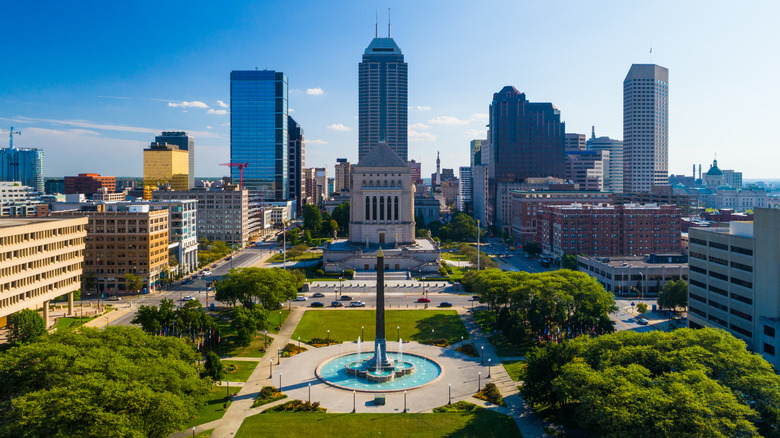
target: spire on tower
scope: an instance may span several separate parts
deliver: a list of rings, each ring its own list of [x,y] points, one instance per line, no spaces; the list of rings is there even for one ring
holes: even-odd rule
[[[378,38],[378,10],[379,9],[375,10],[375,38]]]
[[[390,8],[388,8],[388,38],[392,37],[391,36],[391,29],[390,12]]]

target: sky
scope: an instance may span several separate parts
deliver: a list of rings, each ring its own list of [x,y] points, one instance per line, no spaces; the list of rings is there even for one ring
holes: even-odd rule
[[[780,118],[780,58],[778,54],[780,2],[656,1],[652,2],[560,1],[555,2],[430,0],[402,1],[174,1],[45,1],[4,3],[0,71],[0,147],[7,146],[9,126],[23,133],[13,139],[16,147],[37,147],[45,150],[44,176],[57,177],[87,172],[118,176],[142,176],[142,150],[163,130],[185,130],[196,138],[196,177],[229,176],[229,169],[218,164],[229,162],[229,71],[256,68],[283,71],[288,77],[290,114],[306,131],[306,167],[328,167],[330,176],[338,156],[357,161],[357,106],[358,64],[375,31],[375,17],[378,12],[380,36],[386,36],[389,7],[393,35],[409,66],[409,158],[422,162],[424,176],[435,171],[436,152],[440,151],[444,169],[469,165],[469,140],[485,137],[491,95],[512,84],[534,102],[551,102],[560,110],[567,132],[600,135],[622,139],[622,82],[632,63],[655,63],[670,69],[669,173],[691,174],[691,165],[701,163],[705,172],[716,155],[721,168],[742,171],[745,178],[780,178],[778,143],[773,127]]]

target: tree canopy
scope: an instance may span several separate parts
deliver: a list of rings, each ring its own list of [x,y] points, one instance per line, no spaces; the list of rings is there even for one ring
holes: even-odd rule
[[[346,202],[337,206],[336,206],[331,216],[333,220],[337,222],[340,234],[345,235],[347,234],[349,229],[350,215],[350,202]]]
[[[657,302],[660,307],[675,310],[678,308],[686,308],[688,304],[688,285],[686,281],[682,279],[676,281],[672,280],[666,283],[661,291],[658,292]]]
[[[303,225],[304,230],[308,230],[314,235],[318,235],[321,226],[322,218],[320,211],[318,207],[312,204],[308,204],[303,207],[302,215],[304,220]]]
[[[7,317],[8,337],[9,342],[14,343],[25,343],[33,341],[46,333],[46,323],[41,315],[36,311],[29,309],[24,309]]]
[[[215,299],[233,306],[238,303],[248,306],[253,305],[255,301],[267,309],[275,309],[283,302],[296,297],[298,280],[295,274],[279,268],[272,268],[268,269],[253,267],[232,269],[216,286]]]
[[[572,418],[592,435],[610,437],[700,436],[717,437],[752,436],[780,437],[780,378],[763,358],[747,350],[744,342],[721,330],[711,329],[681,329],[669,333],[657,331],[642,333],[627,331],[591,338],[584,336],[561,343],[549,343],[533,350],[528,356],[523,395],[532,404],[558,407],[563,418]]]
[[[151,336],[134,327],[109,327],[104,330],[85,328],[59,332],[30,344],[10,349],[0,357],[0,437],[67,437],[71,436],[90,437],[120,436],[127,437],[166,437],[184,425],[203,401],[211,385],[210,380],[199,377],[194,349],[178,338]]]

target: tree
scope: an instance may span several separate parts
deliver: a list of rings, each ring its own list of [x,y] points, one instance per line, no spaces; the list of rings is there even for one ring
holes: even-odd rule
[[[212,351],[209,351],[206,355],[204,366],[207,375],[214,381],[221,381],[224,374],[224,367],[218,355]]]
[[[476,241],[477,233],[476,221],[470,216],[461,212],[459,212],[454,214],[448,230],[447,237],[455,241]]]
[[[533,257],[542,253],[542,250],[540,246],[535,242],[527,242],[523,244],[523,251],[524,251],[529,255]]]
[[[283,302],[296,297],[298,280],[295,274],[279,268],[266,269],[254,267],[233,269],[223,277],[223,280],[216,285],[215,299],[233,306],[237,303],[241,303],[245,306],[251,306],[257,300],[265,309],[275,309]]]
[[[665,284],[662,290],[658,293],[657,302],[660,307],[675,310],[679,308],[686,308],[688,304],[688,285],[686,281],[682,279],[676,280],[671,280]]]
[[[643,303],[638,303],[636,307],[637,308],[637,312],[641,314],[644,314],[648,312],[648,308],[647,304]]]
[[[577,270],[577,254],[564,254],[561,260],[561,267],[564,269]]]
[[[312,204],[308,204],[304,206],[302,214],[304,221],[303,228],[310,231],[314,235],[318,235],[321,225],[322,217],[319,208]]]
[[[258,330],[266,328],[267,322],[268,312],[264,309],[258,306],[246,307],[233,307],[231,326],[237,332],[238,340],[238,344],[243,347],[248,346]]]
[[[95,291],[97,282],[96,276],[94,271],[90,270],[84,270],[81,277],[81,289],[85,291],[88,296],[94,291]]]
[[[338,223],[338,228],[342,234],[346,235],[349,229],[350,215],[350,202],[345,202],[345,203],[338,205],[334,210],[331,217]]]
[[[8,335],[8,340],[12,343],[22,344],[34,341],[46,333],[46,322],[40,314],[36,311],[28,309],[23,309],[22,311],[9,315],[7,319]]]
[[[331,229],[333,233],[338,233],[340,230],[339,225],[337,221],[333,219],[331,219],[330,222],[330,229]]]
[[[33,343],[9,350],[0,357],[0,435],[7,437],[123,436],[128,437],[166,437],[181,428],[203,402],[212,385],[210,379],[200,377],[196,365],[197,355],[193,347],[178,338],[146,335],[139,328],[119,326],[102,330],[87,328],[58,332]]]
[[[143,278],[139,276],[132,273],[126,273],[123,277],[126,284],[126,290],[139,291],[143,287],[144,283]]]

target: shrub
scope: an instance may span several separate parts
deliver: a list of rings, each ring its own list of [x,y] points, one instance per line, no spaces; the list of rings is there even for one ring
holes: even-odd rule
[[[328,339],[315,337],[308,341],[307,344],[315,346],[319,346],[328,345],[334,343],[334,340],[332,339],[331,338],[329,342]]]
[[[447,266],[447,264],[446,260],[441,260],[441,265],[443,266]]]
[[[324,276],[325,274],[324,270],[320,269],[317,269],[315,272],[316,275],[319,276]]]
[[[344,271],[345,276],[350,279],[352,279],[354,276],[355,271],[351,269],[347,269],[349,270]]]
[[[438,271],[441,276],[445,276],[447,275],[447,271],[445,267],[439,267],[439,269]]]
[[[282,351],[282,357],[289,357],[294,356],[294,355],[307,350],[306,348],[302,347],[299,349],[298,345],[292,343],[288,343]]]
[[[252,407],[256,407],[261,405],[270,403],[287,397],[287,395],[281,392],[276,388],[272,386],[265,386],[261,389],[260,393],[254,402]]]
[[[433,409],[433,413],[441,413],[464,412],[472,412],[483,408],[476,405],[472,403],[465,401],[459,401],[452,404],[439,407]]]
[[[299,400],[292,400],[285,403],[267,409],[262,413],[279,412],[291,413],[306,412],[326,412],[326,408],[319,407],[319,402],[314,402],[312,403]]]
[[[494,383],[489,382],[474,396],[480,399],[485,400],[496,405],[505,406],[503,399],[498,389]]]
[[[214,381],[220,381],[224,374],[224,367],[218,355],[212,351],[209,351],[206,356],[205,363],[204,365],[206,374]]]
[[[467,343],[456,349],[456,351],[458,351],[467,355],[471,357],[476,357],[480,356],[476,348],[473,343]]]
[[[424,344],[433,345],[440,347],[445,347],[449,345],[450,344],[449,339],[445,338],[440,338],[436,339],[430,339],[426,340],[423,342]]]

